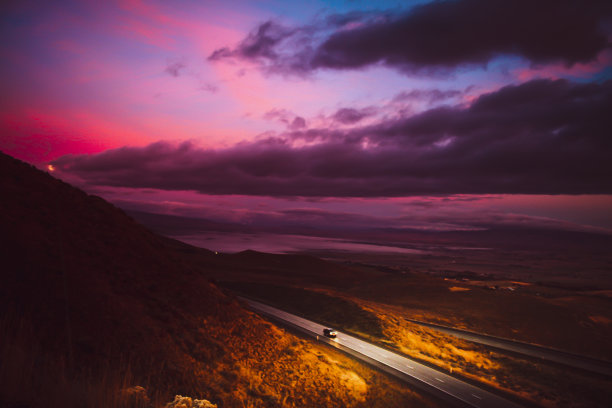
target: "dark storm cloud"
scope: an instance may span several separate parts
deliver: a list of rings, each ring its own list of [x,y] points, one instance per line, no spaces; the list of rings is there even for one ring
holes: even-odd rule
[[[468,108],[450,107],[432,109],[409,118],[383,121],[373,125],[342,130],[310,129],[288,133],[284,137],[244,143],[226,149],[204,150],[187,143],[177,146],[159,143],[144,147],[129,147],[111,150],[95,155],[65,156],[52,163],[60,170],[74,174],[94,185],[145,187],[173,190],[195,190],[203,193],[284,196],[400,196],[417,194],[492,193],[532,193],[537,194],[612,193],[612,161],[608,158],[612,147],[612,81],[601,84],[579,84],[561,80],[536,80],[517,86],[509,86],[480,97]],[[297,139],[319,142],[314,144],[295,143]]]
[[[438,1],[416,6],[401,15],[366,13],[335,16],[317,24],[289,29],[270,21],[262,24],[234,49],[222,48],[212,53],[209,60],[217,60],[230,57],[258,61],[269,71],[302,74],[318,68],[343,69],[355,69],[379,63],[409,71],[450,69],[467,64],[485,64],[499,55],[519,56],[537,64],[555,62],[570,66],[576,63],[593,61],[601,51],[610,47],[612,4],[607,0],[576,1],[572,0],[460,0],[456,1]]]
[[[307,74],[309,63],[313,29],[308,27],[297,28],[293,29],[287,28],[273,21],[267,21],[259,26],[252,32],[234,49],[226,47],[215,50],[207,59],[211,61],[233,58],[255,61],[265,66],[268,71],[280,73]],[[289,55],[279,50],[283,47],[287,47],[300,51],[294,54]]]

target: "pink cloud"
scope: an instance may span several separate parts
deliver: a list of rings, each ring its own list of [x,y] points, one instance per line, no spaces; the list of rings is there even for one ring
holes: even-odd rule
[[[566,77],[580,77],[585,78],[597,73],[608,67],[612,66],[612,51],[608,50],[601,53],[598,57],[596,61],[588,63],[576,63],[571,66],[560,64],[555,64],[522,68],[518,68],[512,71],[512,76],[521,81],[527,81],[536,78],[549,78],[556,79]]]

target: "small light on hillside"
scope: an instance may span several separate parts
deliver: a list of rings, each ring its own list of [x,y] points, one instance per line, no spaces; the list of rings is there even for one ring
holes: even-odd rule
[[[47,168],[49,172],[53,172],[57,169],[51,164],[50,163],[47,167]]]

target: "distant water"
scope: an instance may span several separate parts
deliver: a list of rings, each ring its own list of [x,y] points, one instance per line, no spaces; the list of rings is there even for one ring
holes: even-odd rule
[[[251,234],[241,233],[228,233],[211,232],[191,235],[172,236],[174,238],[192,245],[218,252],[233,253],[249,250],[270,253],[292,253],[296,252],[329,250],[334,251],[384,253],[422,254],[426,252],[421,250],[390,246],[356,242],[339,239],[297,235],[291,235],[264,233]]]

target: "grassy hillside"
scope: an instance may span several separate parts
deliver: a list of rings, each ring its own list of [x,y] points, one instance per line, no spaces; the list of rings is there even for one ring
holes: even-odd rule
[[[0,245],[2,255],[0,298],[0,405],[12,407],[35,406],[162,406],[177,394],[207,399],[221,407],[330,406],[436,406],[435,402],[413,393],[404,386],[334,351],[312,345],[270,324],[242,308],[235,298],[220,291],[209,279],[234,267],[244,270],[270,269],[275,259],[260,260],[250,255],[224,260],[214,254],[154,234],[99,197],[91,196],[23,163],[0,153]]]

